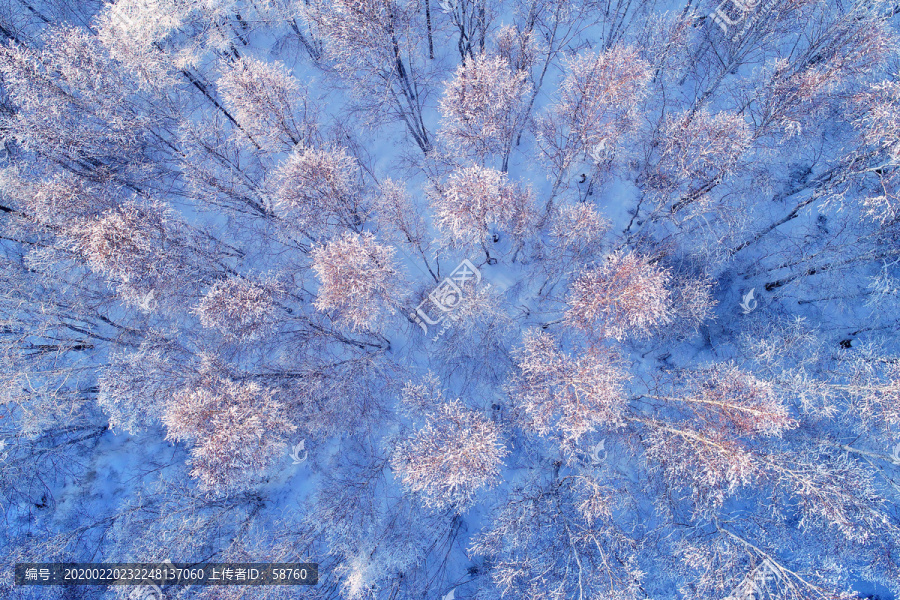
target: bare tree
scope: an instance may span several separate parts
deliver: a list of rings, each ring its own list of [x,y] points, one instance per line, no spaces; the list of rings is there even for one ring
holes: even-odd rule
[[[315,25],[323,37],[326,55],[339,73],[353,84],[353,93],[369,113],[372,120],[379,121],[386,117],[403,122],[408,132],[422,151],[426,153],[431,150],[432,144],[423,115],[426,90],[425,79],[428,70],[422,59],[420,35],[421,31],[415,4],[406,0],[339,0],[335,2],[313,2],[307,10],[308,17]]]

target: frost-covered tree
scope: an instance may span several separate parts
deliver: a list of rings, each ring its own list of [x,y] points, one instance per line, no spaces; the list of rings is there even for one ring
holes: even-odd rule
[[[676,276],[670,286],[670,301],[672,321],[667,330],[676,335],[689,336],[696,332],[699,328],[713,319],[717,302],[713,294],[713,283],[708,279],[692,275],[685,274],[680,277]]]
[[[188,351],[177,343],[157,335],[152,335],[144,339],[137,348],[126,347],[113,352],[108,364],[101,372],[98,382],[97,401],[108,416],[110,427],[134,434],[159,422],[170,399],[188,383],[191,356]]]
[[[865,213],[869,218],[885,224],[893,223],[900,219],[900,202],[897,191],[897,164],[900,157],[900,124],[898,110],[900,106],[900,87],[896,81],[887,80],[874,84],[868,89],[860,93],[857,100],[861,112],[855,123],[861,132],[862,152],[874,153],[877,162],[874,166],[863,158],[861,169],[876,180],[877,184],[872,186],[872,192],[864,199]]]
[[[416,570],[415,564],[447,552],[449,541],[445,538],[456,529],[452,515],[424,509],[408,495],[398,494],[393,486],[394,478],[386,468],[391,463],[387,449],[371,444],[372,438],[358,436],[348,441],[348,453],[334,457],[323,475],[323,483],[316,492],[316,511],[309,514],[307,518],[339,561],[334,571],[340,575],[340,587],[335,585],[331,588],[348,598],[369,598],[399,587],[411,594],[419,595],[430,586],[421,578],[400,575]]]
[[[503,310],[502,294],[485,286],[480,289],[476,284],[462,287],[464,291],[460,302],[439,324],[440,329],[429,340],[442,357],[442,362],[435,370],[452,378],[452,373],[463,367],[472,369],[484,385],[494,386],[502,384],[510,364],[506,352],[518,335],[514,320]],[[435,329],[429,328],[429,335]]]
[[[129,202],[116,209],[105,212],[102,216],[85,222],[71,233],[75,249],[81,254],[92,269],[108,277],[116,286],[121,297],[129,303],[146,311],[175,302],[184,295],[193,293],[202,276],[208,275],[214,266],[199,263],[204,250],[193,245],[197,241],[191,230],[178,221],[173,212],[160,203],[146,203]]]
[[[560,464],[555,462],[552,474],[542,473],[528,478],[524,485],[511,492],[494,514],[490,523],[473,541],[471,552],[489,557],[489,575],[497,593],[540,599],[604,597],[639,598],[644,577],[640,564],[639,548],[611,518],[613,512],[621,503],[614,491],[588,476],[560,474]]]
[[[337,147],[329,148],[317,148],[300,146],[272,173],[273,200],[276,211],[281,214],[289,228],[300,231],[313,240],[346,229],[358,231],[365,218],[364,203],[358,163],[345,149]]]
[[[383,326],[383,320],[399,303],[406,293],[393,248],[379,244],[371,233],[356,234],[347,232],[337,239],[313,249],[313,270],[319,279],[320,285],[315,305],[318,310],[331,313],[354,328],[378,329]]]
[[[35,225],[52,229],[60,233],[76,230],[84,219],[94,217],[114,208],[119,201],[120,188],[114,184],[98,184],[70,173],[57,173],[47,177],[31,179],[25,176],[14,168],[7,168],[0,173],[0,192],[8,198],[16,198],[21,204],[22,214],[30,217]]]
[[[686,389],[681,391],[677,400],[692,407],[696,422],[703,422],[706,427],[732,431],[738,435],[779,435],[796,425],[789,416],[786,408],[778,397],[772,384],[761,380],[731,364],[722,364],[700,371],[686,374]]]
[[[400,244],[405,244],[411,247],[421,258],[430,275],[437,280],[429,260],[429,255],[432,245],[428,227],[422,207],[418,206],[403,185],[390,179],[386,179],[380,183],[380,190],[373,202],[374,219],[379,226],[382,236],[389,239],[393,238]]]
[[[210,373],[202,373],[197,381],[175,393],[167,405],[163,420],[167,428],[167,438],[178,441],[188,440],[193,443],[191,454],[192,475],[198,478],[204,487],[218,491],[238,490],[265,477],[268,469],[278,458],[284,458],[285,437],[297,427],[291,423],[287,409],[275,396],[274,390],[267,389],[254,382],[238,381]]]
[[[564,65],[566,74],[554,101],[538,119],[536,128],[541,155],[550,168],[555,190],[561,186],[567,187],[570,170],[581,162],[591,161],[598,148],[613,152],[619,139],[632,129],[636,109],[650,75],[647,63],[640,58],[635,48],[617,45],[603,52],[583,52],[567,60]]]
[[[308,143],[315,130],[315,114],[311,100],[283,65],[245,57],[232,63],[219,79],[217,85],[230,112],[251,141],[271,151],[290,149],[299,143]]]
[[[491,168],[470,167],[454,171],[446,181],[435,184],[431,202],[436,215],[436,225],[444,234],[451,244],[462,247],[484,247],[496,229],[520,238],[524,236],[530,223],[533,219],[532,196],[530,190],[509,180],[506,174]]]
[[[204,326],[217,329],[227,336],[244,339],[249,339],[262,336],[275,320],[275,301],[279,293],[278,287],[270,282],[257,283],[244,278],[233,277],[216,283],[206,292],[194,310]]]
[[[132,92],[135,86],[128,72],[117,67],[97,40],[83,29],[67,26],[49,29],[41,49],[14,43],[0,49],[0,67],[8,94],[18,109],[4,113],[3,118],[5,137],[72,172],[93,179],[132,177],[154,163],[147,154],[151,144],[148,129],[165,121]]]
[[[171,0],[121,0],[105,6],[96,17],[97,37],[112,57],[134,75],[142,89],[151,89],[173,85],[178,67],[183,67],[196,57],[196,49],[177,45],[173,48],[163,46],[163,41],[171,41],[178,29],[189,22],[193,6],[189,3],[178,2]]]
[[[216,120],[201,122],[183,122],[179,130],[178,144],[184,153],[179,160],[188,193],[195,201],[212,209],[222,209],[239,214],[272,217],[272,191],[266,185],[266,169],[260,156],[248,155],[245,144],[226,124]]]
[[[600,254],[604,238],[611,227],[611,222],[594,207],[585,203],[562,204],[555,207],[549,226],[549,235],[547,240],[536,248],[536,254],[540,259],[541,268],[547,273],[547,278],[540,289],[540,293],[548,294],[563,276],[574,268],[579,268],[591,263]]]
[[[413,492],[421,495],[426,505],[439,509],[447,507],[462,510],[470,503],[478,490],[496,483],[504,457],[508,452],[503,445],[499,426],[478,413],[466,408],[458,399],[443,403],[429,416],[423,428],[415,433],[411,438],[400,443],[392,459],[392,467],[398,473],[403,485]]]
[[[574,281],[567,302],[566,320],[573,326],[593,333],[601,338],[623,339],[626,335],[647,335],[653,328],[670,322],[669,308],[668,271],[652,264],[645,258],[632,254],[613,253],[609,255],[601,264],[585,271]]]
[[[509,385],[509,390],[524,425],[542,435],[557,433],[567,442],[576,442],[582,435],[600,428],[613,427],[620,423],[624,400],[624,385],[628,376],[612,353],[598,347],[576,358],[562,352],[553,337],[544,332],[533,330],[524,335],[523,343],[514,356],[519,371]]]
[[[463,156],[471,156],[480,162],[485,161],[491,154],[501,157],[501,170],[505,171],[514,139],[524,124],[526,103],[530,90],[525,74],[520,71],[514,71],[509,63],[502,57],[479,56],[458,67],[455,76],[448,84],[439,106],[443,119],[440,134],[455,152]]]
[[[496,34],[497,55],[502,57],[515,72],[523,72],[530,75],[532,69],[537,62],[542,53],[542,45],[538,35],[533,28],[521,30],[514,26],[509,25],[500,27]]]
[[[583,258],[590,256],[597,251],[604,235],[611,226],[610,222],[592,206],[587,204],[561,205],[555,214],[551,224],[551,234],[559,242],[558,251],[575,256]]]
[[[741,116],[724,112],[713,115],[701,110],[697,113],[672,117],[666,122],[661,133],[661,153],[654,184],[664,192],[682,194],[671,207],[672,211],[679,210],[705,193],[733,171],[737,160],[748,145],[751,135],[750,130]]]
[[[440,379],[432,373],[428,373],[417,383],[409,380],[403,387],[401,399],[405,411],[414,416],[434,414],[444,403],[443,393],[441,387]]]
[[[423,118],[425,81],[428,69],[424,63],[422,25],[416,4],[407,0],[339,0],[335,2],[311,1],[306,9],[307,17],[322,35],[326,57],[333,61],[334,67],[352,86],[351,93],[370,115],[372,120],[379,121],[388,118],[404,123],[407,131],[423,152],[428,152],[432,146],[431,137]]]

